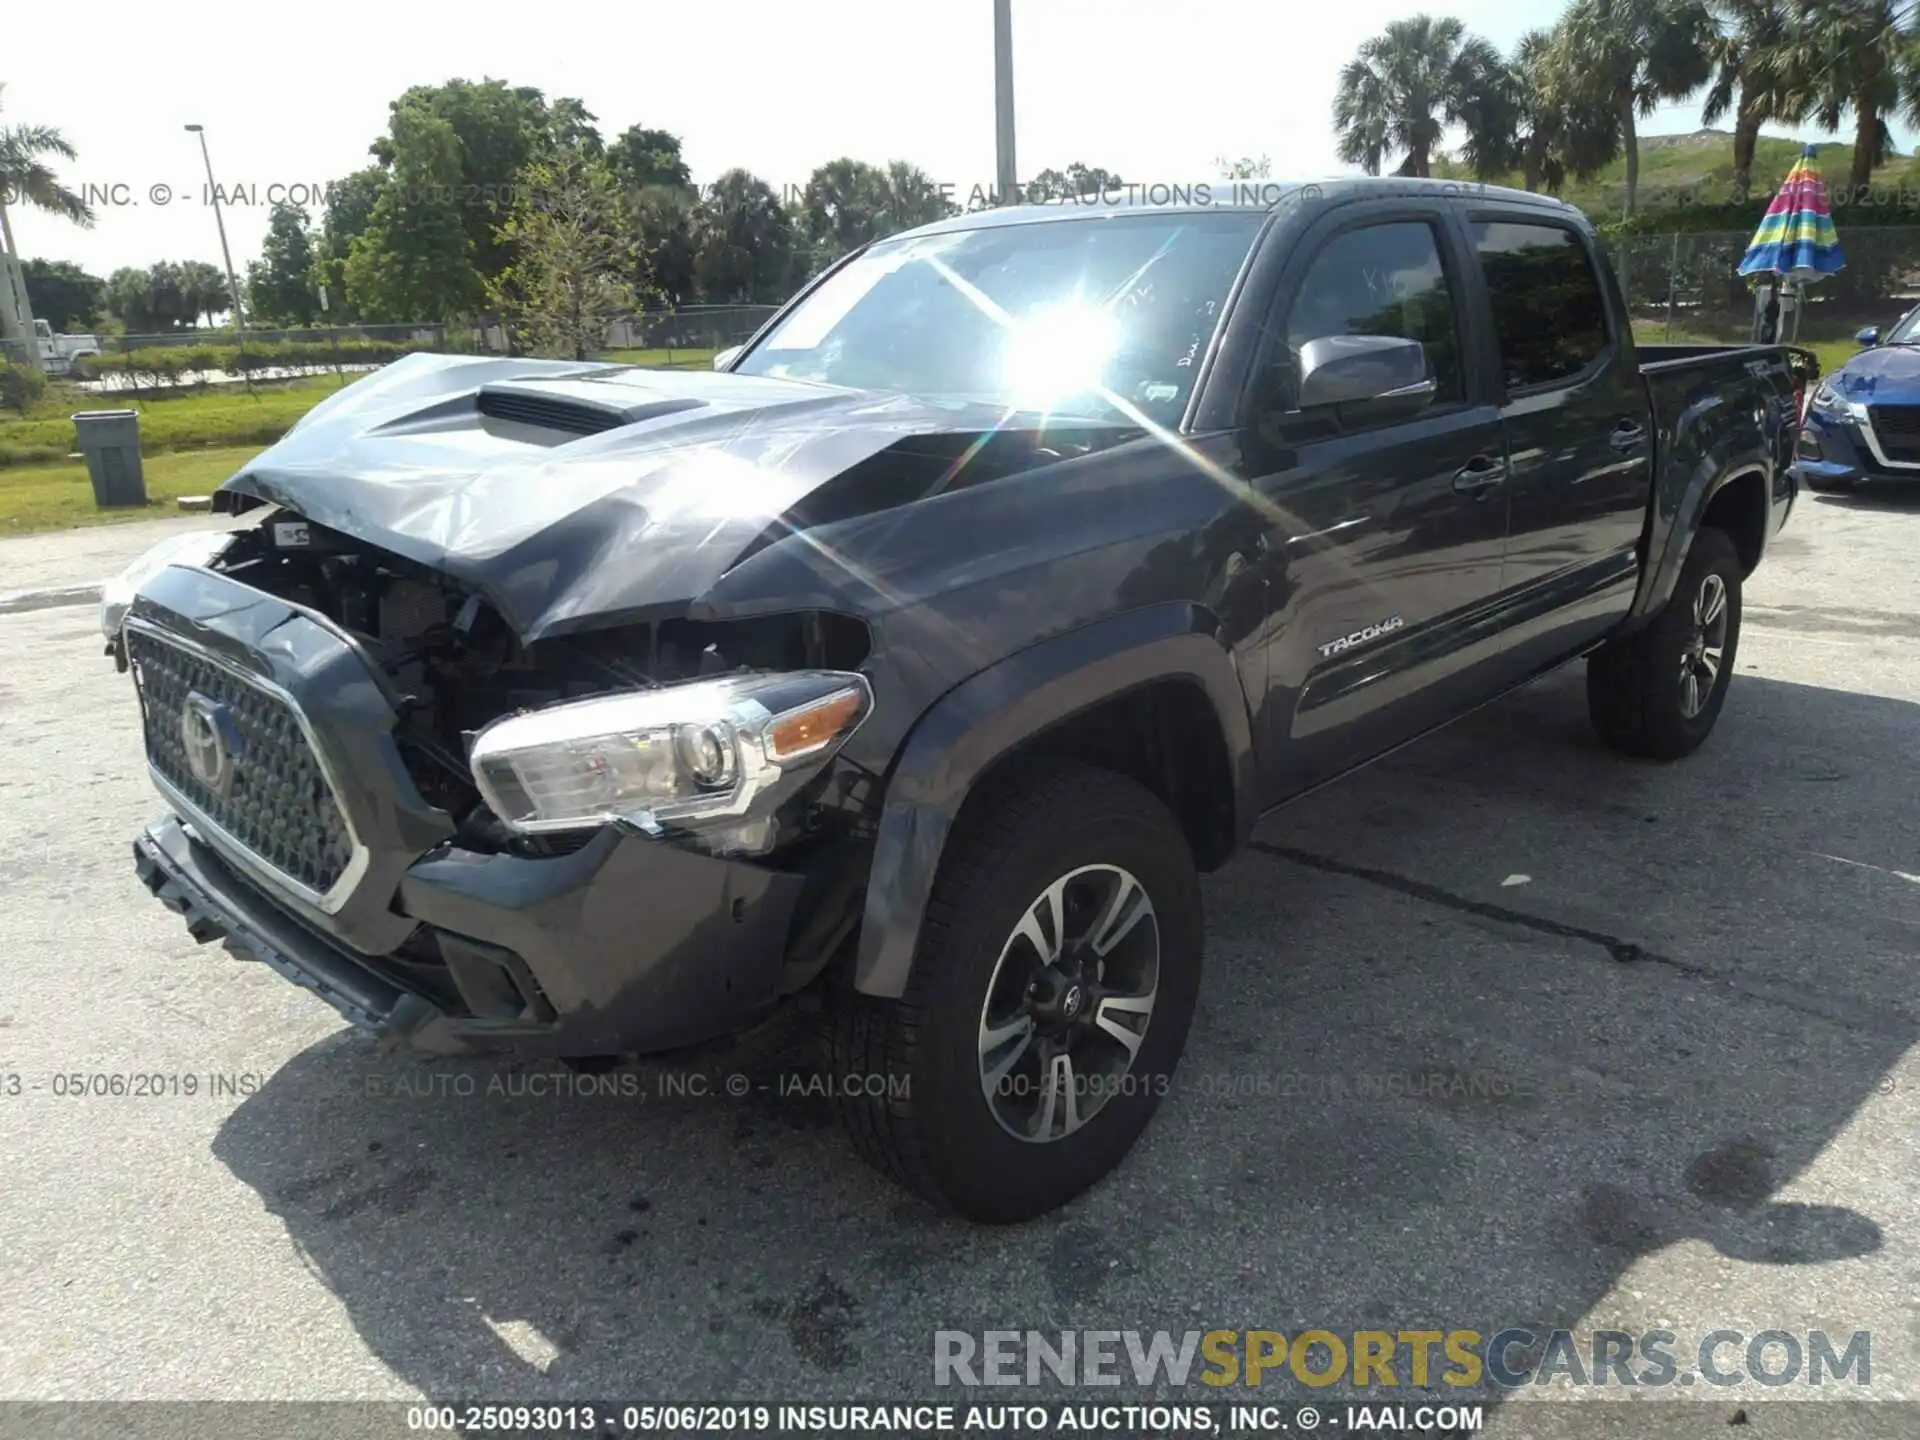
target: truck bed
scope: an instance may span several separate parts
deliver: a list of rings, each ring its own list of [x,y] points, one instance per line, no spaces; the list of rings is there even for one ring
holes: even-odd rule
[[[1778,352],[1785,351],[1793,362],[1796,377],[1808,385],[1819,376],[1818,356],[1810,349],[1788,344],[1754,345],[1670,344],[1637,344],[1643,374],[1665,373],[1704,361],[1738,357],[1747,360],[1770,361]]]

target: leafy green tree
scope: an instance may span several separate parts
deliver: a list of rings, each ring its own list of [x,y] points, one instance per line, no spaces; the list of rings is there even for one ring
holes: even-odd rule
[[[1710,81],[1717,27],[1702,0],[1574,0],[1558,31],[1560,73],[1577,101],[1605,109],[1613,115],[1626,168],[1624,214],[1633,215],[1639,183],[1638,122],[1654,114],[1661,102],[1685,99]]]
[[[1825,131],[1838,131],[1846,114],[1853,117],[1854,140],[1846,193],[1855,197],[1870,184],[1873,168],[1896,153],[1889,121],[1898,115],[1920,124],[1920,24],[1907,0],[1791,0],[1792,37],[1788,45],[1773,54],[1770,67],[1773,80],[1781,86],[1783,107],[1791,115],[1808,116]]]
[[[1792,113],[1786,78],[1793,25],[1786,0],[1713,0],[1720,27],[1710,51],[1714,72],[1703,108],[1702,121],[1711,127],[1730,113],[1734,118],[1733,146],[1734,190],[1740,200],[1748,196],[1761,126],[1770,121],[1801,122],[1805,115]]]
[[[525,344],[539,354],[582,359],[604,344],[609,322],[639,306],[632,280],[633,256],[618,188],[607,167],[578,150],[531,163],[519,177],[514,205],[499,235],[513,257],[504,272],[488,286],[489,296]]]
[[[475,263],[475,248],[467,223],[472,207],[463,207],[462,142],[451,122],[426,104],[403,105],[393,112],[390,171],[362,231],[350,244],[344,272],[348,298],[359,314],[374,322],[446,321],[471,316],[485,303],[485,282]],[[489,235],[489,247],[504,260],[509,254],[507,243]]]
[[[887,173],[875,166],[843,156],[815,168],[802,193],[799,224],[816,267],[827,264],[889,232],[888,209],[892,198]]]
[[[346,286],[346,264],[352,241],[366,229],[374,206],[386,183],[386,173],[379,166],[370,166],[328,184],[324,214],[315,244],[310,286],[317,307],[323,291],[327,303],[319,313],[326,320],[338,324],[358,318]]]
[[[1510,116],[1505,106],[1482,104],[1488,91],[1501,83],[1506,67],[1492,44],[1467,32],[1460,20],[1422,14],[1389,23],[1384,32],[1364,42],[1338,76],[1333,112],[1339,158],[1377,176],[1390,154],[1405,155],[1397,174],[1430,176],[1434,157],[1449,124],[1467,127],[1469,159],[1478,169],[1493,162],[1503,151]]]
[[[27,291],[34,316],[48,321],[55,331],[89,330],[100,323],[105,296],[105,281],[69,261],[52,261],[37,258],[24,261],[23,268]]]
[[[680,138],[669,132],[635,125],[628,128],[607,147],[608,164],[617,182],[629,190],[636,191],[652,186],[663,186],[686,190],[692,190],[691,174],[683,157]]]
[[[184,322],[197,328],[203,316],[210,327],[216,314],[231,313],[235,301],[226,275],[218,268],[205,261],[184,261],[179,268],[179,283]]]
[[[440,85],[413,86],[391,105],[388,133],[375,142],[371,151],[391,173],[400,165],[402,115],[427,114],[447,124],[454,141],[443,179],[448,188],[448,205],[468,238],[469,266],[482,277],[496,277],[510,258],[496,231],[510,209],[514,180],[529,162],[553,150],[557,139],[554,115],[540,89],[514,86],[493,78],[474,83],[460,78]],[[579,129],[593,120],[577,102],[564,102],[567,107],[560,117],[560,133],[578,137]]]
[[[1073,162],[1064,171],[1050,167],[1038,173],[1026,187],[1026,198],[1032,201],[1051,199],[1088,198],[1119,189],[1125,184],[1117,172]]]
[[[882,234],[896,233],[947,218],[959,212],[958,204],[919,167],[902,159],[888,162],[885,174],[887,197]]]
[[[310,219],[304,208],[280,201],[273,206],[261,259],[248,265],[247,283],[248,315],[269,325],[305,327],[313,324],[319,312],[313,281],[315,255]]]
[[[153,310],[151,272],[142,267],[122,267],[110,273],[105,282],[104,302],[126,333],[138,335],[156,333],[160,327]]]
[[[555,100],[549,109],[547,131],[550,146],[563,150],[577,150],[590,158],[600,158],[605,152],[604,141],[597,127],[597,117],[587,111],[582,100],[564,97]]]
[[[722,174],[701,201],[696,230],[697,244],[696,275],[704,298],[717,303],[776,303],[788,298],[796,243],[793,224],[772,188],[763,180],[738,167]]]
[[[57,128],[41,125],[10,124],[0,127],[0,338],[12,338],[24,348],[27,366],[36,372],[40,369],[39,348],[30,342],[33,315],[19,260],[20,253],[11,228],[9,205],[24,204],[90,229],[95,217],[81,196],[61,183],[48,162],[49,157],[72,161],[78,153]]]
[[[700,205],[691,187],[655,183],[626,194],[634,251],[636,286],[642,292],[657,295],[663,303],[676,308],[694,300],[698,292],[697,264]]]

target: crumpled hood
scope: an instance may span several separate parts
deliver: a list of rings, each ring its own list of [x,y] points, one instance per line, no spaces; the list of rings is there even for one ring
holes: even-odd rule
[[[1869,349],[1851,358],[1827,379],[1835,390],[1844,400],[1872,404],[1920,404],[1920,347],[1905,345],[1889,345]]]
[[[216,507],[236,511],[262,500],[445,573],[483,593],[523,640],[679,605],[700,595],[791,507],[830,479],[910,436],[991,430],[1000,415],[986,406],[933,404],[904,397],[707,371],[657,371],[610,364],[416,355],[386,367],[315,406],[285,437],[220,487]],[[563,426],[617,425],[587,435],[552,426],[555,415]]]

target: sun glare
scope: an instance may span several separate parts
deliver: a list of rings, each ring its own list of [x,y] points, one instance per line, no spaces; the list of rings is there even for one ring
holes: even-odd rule
[[[1117,342],[1118,328],[1113,317],[1102,308],[1082,302],[1071,302],[1038,310],[1014,322],[1007,330],[1002,361],[1003,380],[1015,405],[1045,410],[1065,399],[1096,390]]]

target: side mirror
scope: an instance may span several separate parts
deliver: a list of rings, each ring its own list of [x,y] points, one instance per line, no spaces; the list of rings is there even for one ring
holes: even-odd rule
[[[721,350],[715,354],[712,361],[712,366],[715,371],[725,371],[740,355],[744,347],[737,345]]]
[[[1855,337],[1858,344],[1863,348],[1871,348],[1879,344],[1880,334],[1877,327],[1869,327],[1858,331]]]
[[[1369,411],[1414,414],[1431,402],[1438,389],[1430,373],[1424,346],[1416,340],[1394,336],[1342,335],[1313,339],[1300,348],[1298,406],[1303,411],[1332,406],[1365,405]]]

